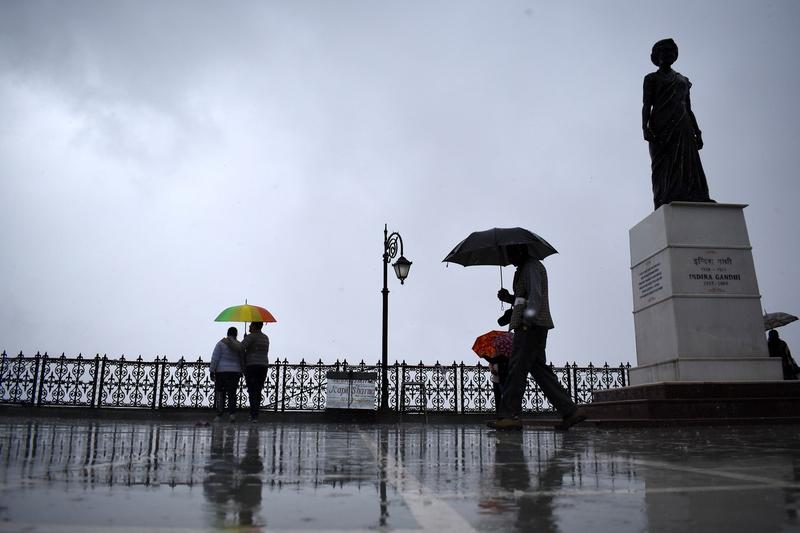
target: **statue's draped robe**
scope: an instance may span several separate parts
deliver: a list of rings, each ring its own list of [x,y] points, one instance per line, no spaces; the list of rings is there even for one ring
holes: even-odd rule
[[[647,75],[644,80],[644,100],[653,104],[648,124],[655,137],[649,144],[649,148],[652,162],[652,181],[655,209],[672,201],[693,201],[697,202],[710,201],[707,182],[701,163],[695,138],[695,126],[690,115],[689,94],[691,84],[687,78],[676,72],[663,73],[658,71]]]

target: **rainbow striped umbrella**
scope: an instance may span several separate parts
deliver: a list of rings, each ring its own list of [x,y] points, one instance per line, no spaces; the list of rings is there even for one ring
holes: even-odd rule
[[[230,307],[221,312],[215,321],[220,322],[276,322],[275,318],[269,311],[262,307],[247,304]]]

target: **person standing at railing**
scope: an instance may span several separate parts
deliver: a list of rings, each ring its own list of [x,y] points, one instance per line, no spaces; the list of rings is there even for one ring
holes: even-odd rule
[[[218,419],[222,417],[225,411],[226,403],[231,421],[235,421],[235,417],[237,398],[237,390],[242,371],[241,358],[242,346],[237,339],[238,331],[236,327],[230,327],[227,332],[227,336],[219,341],[215,345],[210,364],[210,372],[211,378],[215,383],[215,400]]]
[[[262,392],[266,380],[268,365],[269,339],[267,335],[262,332],[263,322],[251,322],[249,332],[242,341],[242,346],[244,350],[245,378],[247,386],[250,409],[250,422],[257,422],[262,398]]]

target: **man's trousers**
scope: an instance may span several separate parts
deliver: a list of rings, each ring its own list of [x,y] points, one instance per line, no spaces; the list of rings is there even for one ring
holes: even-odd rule
[[[499,413],[500,418],[518,418],[522,410],[522,403],[527,383],[527,377],[529,372],[550,403],[564,416],[571,416],[578,408],[571,399],[546,361],[545,349],[548,329],[543,327],[534,326],[527,329],[520,328],[515,330],[507,380],[503,387],[502,401],[503,407]]]
[[[266,379],[268,366],[263,365],[248,365],[245,370],[245,376],[250,407],[250,417],[257,420],[262,399],[262,391]]]

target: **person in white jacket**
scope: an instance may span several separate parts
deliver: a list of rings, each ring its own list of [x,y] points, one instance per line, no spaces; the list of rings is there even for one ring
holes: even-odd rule
[[[242,371],[241,357],[242,349],[241,343],[237,340],[238,330],[234,327],[229,327],[226,337],[217,342],[214,348],[210,364],[210,372],[211,378],[215,383],[215,405],[217,412],[217,418],[221,418],[224,414],[227,400],[227,407],[231,421],[235,421],[237,398],[237,390]]]

